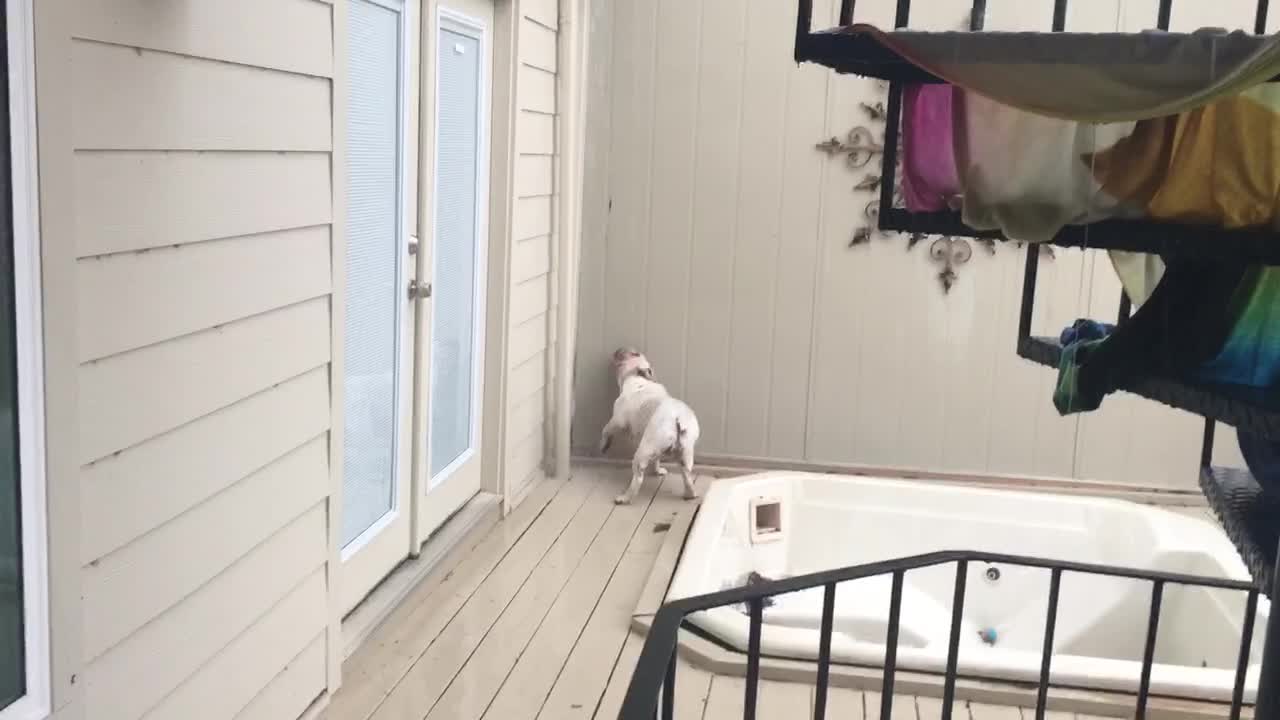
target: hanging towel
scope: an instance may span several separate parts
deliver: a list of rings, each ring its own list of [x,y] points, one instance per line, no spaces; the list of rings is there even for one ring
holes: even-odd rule
[[[907,209],[913,212],[938,211],[958,207],[960,189],[955,162],[953,133],[954,121],[952,108],[953,86],[942,84],[909,86],[903,92],[902,137],[902,190]]]
[[[1078,341],[1099,340],[1103,339],[1115,330],[1115,326],[1090,319],[1078,319],[1060,333],[1059,340],[1060,344],[1065,347]]]
[[[1237,289],[1233,294],[1228,309],[1229,332],[1218,354],[1194,373],[1198,378],[1215,383],[1238,385],[1255,388],[1280,388],[1280,267],[1251,267],[1245,273]]]
[[[1146,303],[1139,307],[1132,317],[1101,340],[1081,340],[1064,348],[1059,365],[1059,377],[1054,393],[1054,405],[1062,415],[1096,409],[1106,395],[1142,377],[1198,378],[1219,381],[1231,374],[1237,383],[1247,377],[1261,377],[1251,373],[1257,366],[1248,360],[1249,351],[1258,347],[1259,338],[1271,338],[1259,325],[1241,319],[1250,314],[1247,310],[1265,305],[1263,298],[1280,298],[1280,294],[1258,288],[1258,280],[1264,272],[1233,262],[1205,262],[1181,259],[1169,262],[1165,275]],[[1259,327],[1258,333],[1240,335],[1238,346],[1232,346],[1236,332],[1245,327]],[[1224,369],[1210,376],[1211,368],[1220,363]]]
[[[1107,148],[1081,158],[1107,193],[1153,219],[1214,225],[1225,228],[1276,227],[1280,208],[1280,87],[1270,83],[1178,115],[1140,121],[1129,136]]]
[[[1083,377],[1087,359],[1101,344],[1104,340],[1080,340],[1065,347],[1060,358],[1058,379],[1053,394],[1053,404],[1061,415],[1092,411],[1099,407],[1105,395],[1110,391],[1099,381],[1101,376],[1096,372]]]

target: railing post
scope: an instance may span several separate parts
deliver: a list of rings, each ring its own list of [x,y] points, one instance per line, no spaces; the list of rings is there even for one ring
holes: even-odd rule
[[[904,572],[899,570],[894,572],[892,579],[890,603],[886,640],[881,699],[880,720],[890,720],[892,713],[896,666],[896,657],[898,642],[904,579]]]
[[[763,598],[755,598],[749,601],[749,626],[747,662],[744,703],[744,720],[756,720],[758,693],[759,667],[761,656],[761,643],[763,604]]]
[[[1147,716],[1147,709],[1157,636],[1162,605],[1164,582],[1158,580],[1153,583],[1151,600],[1148,621],[1148,626],[1138,693],[1135,720],[1144,720]]]
[[[1261,670],[1259,677],[1258,697],[1254,717],[1263,719],[1280,718],[1280,614],[1273,609],[1270,613],[1265,637]],[[1278,548],[1276,570],[1273,574],[1273,589],[1270,597],[1273,601],[1280,596],[1280,548]]]
[[[958,668],[958,657],[965,600],[968,569],[968,561],[962,560],[957,563],[948,654],[947,658],[942,703],[942,719],[949,720],[952,716],[952,712]]]
[[[815,688],[813,720],[825,720],[830,672],[830,657],[834,618],[834,610],[836,591],[836,583],[830,583],[824,586],[824,596],[819,641],[818,671]]]
[[[1060,593],[1062,570],[1055,568],[1051,572],[1046,621],[1043,642],[1042,659],[1035,713],[1035,720],[1045,720],[1048,702],[1048,692],[1050,685],[1051,666]]]
[[[1254,589],[1248,596],[1241,638],[1231,710],[1229,720],[1240,720],[1243,704],[1244,693],[1251,656],[1252,643],[1259,597],[1259,592]]]

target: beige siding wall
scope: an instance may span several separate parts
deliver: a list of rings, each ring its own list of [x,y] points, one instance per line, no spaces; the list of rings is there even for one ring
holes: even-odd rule
[[[331,510],[338,502],[329,466],[332,257],[334,234],[334,61],[344,46],[335,34],[335,5],[327,0],[130,0],[38,2],[41,191],[45,278],[56,706],[59,720],[146,718],[295,718],[338,678]],[[514,4],[512,47],[509,94],[511,119],[502,143],[512,154],[500,196],[511,212],[500,232],[503,324],[488,350],[502,361],[492,392],[502,401],[491,420],[502,461],[486,485],[516,500],[541,472],[552,415],[549,409],[554,347],[557,0],[524,0]]]
[[[650,3],[597,0],[592,26],[582,260],[573,441],[578,450],[591,452],[616,392],[607,371],[608,352],[622,343],[644,347],[668,388],[687,399],[701,417],[703,455],[982,473],[1088,478],[1137,485],[1194,488],[1201,429],[1199,419],[1120,394],[1107,399],[1102,412],[1062,419],[1049,403],[1055,374],[1014,355],[1023,255],[1009,245],[992,255],[978,245],[951,293],[943,296],[925,243],[908,254],[901,236],[850,249],[847,243],[872,195],[851,191],[864,174],[815,150],[814,144],[862,124],[881,132],[858,104],[883,100],[884,89],[866,80],[792,62],[795,2],[739,2],[735,0],[661,0]],[[1081,314],[1113,318],[1120,289],[1104,255],[1059,251],[1056,260],[1041,262],[1035,332],[1053,333]],[[1123,3],[1071,2],[1070,28],[1095,30],[1154,25],[1156,0]],[[1176,3],[1176,27],[1252,23],[1252,0],[1208,4]],[[1048,28],[1052,1],[991,0],[988,28]],[[912,26],[957,29],[967,20],[968,0],[915,3]],[[891,24],[894,0],[858,0],[858,19]],[[834,25],[838,0],[816,1],[817,24]],[[1231,462],[1236,452],[1230,432],[1219,434],[1220,458]]]
[[[506,476],[510,484],[509,497],[520,497],[528,482],[541,473],[553,421],[552,399],[555,340],[555,209],[557,200],[556,153],[558,0],[519,0],[516,4],[518,18],[515,137],[514,200],[512,219],[508,369],[505,459]]]
[[[74,439],[77,477],[51,477],[51,482],[75,482],[79,492],[78,555],[80,600],[79,715],[100,720],[146,718],[293,718],[326,688],[330,474],[328,465],[331,256],[333,5],[315,0],[103,0],[91,3],[61,2],[39,31],[42,50],[68,64],[52,93],[65,93],[66,133],[48,113],[41,116],[42,171],[66,174],[40,198],[45,215],[71,215],[69,234],[47,225],[43,243],[69,251],[46,255],[46,277],[71,281],[45,290],[73,296],[74,376],[50,374],[49,383],[78,387]]]

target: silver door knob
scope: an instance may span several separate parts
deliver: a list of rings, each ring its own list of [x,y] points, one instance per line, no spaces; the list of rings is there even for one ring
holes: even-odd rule
[[[430,298],[432,294],[432,283],[420,283],[415,280],[410,280],[408,287],[408,296],[410,300]]]

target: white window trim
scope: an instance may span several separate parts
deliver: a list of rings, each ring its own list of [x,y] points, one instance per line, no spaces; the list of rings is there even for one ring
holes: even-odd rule
[[[40,720],[49,716],[51,705],[48,561],[46,504],[43,345],[41,303],[41,268],[38,213],[33,0],[6,0],[9,82],[11,174],[13,227],[16,360],[18,379],[18,412],[23,574],[26,647],[26,695],[0,711],[0,720]]]

